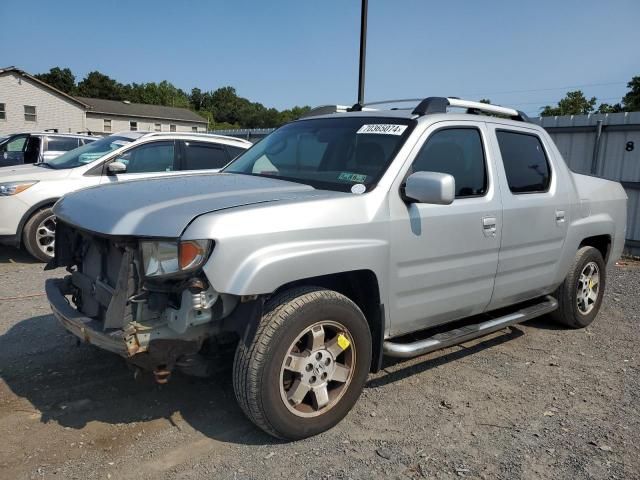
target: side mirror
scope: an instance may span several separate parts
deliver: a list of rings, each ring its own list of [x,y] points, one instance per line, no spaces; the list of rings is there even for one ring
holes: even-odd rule
[[[109,164],[107,168],[109,174],[112,174],[125,173],[127,169],[127,166],[123,163],[119,161],[114,161]]]
[[[448,174],[433,172],[417,172],[412,174],[407,178],[404,190],[404,196],[410,202],[445,205],[451,204],[455,198],[455,180],[453,176]]]

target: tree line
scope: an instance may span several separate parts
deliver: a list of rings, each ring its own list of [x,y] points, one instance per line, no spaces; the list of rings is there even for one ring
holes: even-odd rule
[[[203,91],[199,88],[194,88],[188,93],[165,80],[158,83],[152,82],[123,84],[98,71],[89,72],[79,83],[69,68],[53,67],[49,72],[33,75],[38,79],[70,95],[113,100],[127,100],[131,102],[188,108],[196,112],[209,121],[209,129],[242,128],[268,128],[277,127],[299,117],[310,110],[309,106],[296,106],[290,109],[280,110],[266,107],[260,103],[238,96],[234,87],[226,86],[210,91]],[[634,76],[627,84],[628,92],[615,104],[601,103],[596,109],[597,97],[587,98],[581,90],[570,91],[555,106],[547,105],[541,108],[541,116],[575,115],[593,113],[608,113],[640,111],[640,76]],[[480,99],[485,103],[491,103],[489,99]]]
[[[266,107],[260,103],[251,101],[237,95],[235,88],[227,86],[211,91],[204,91],[195,87],[188,93],[167,81],[123,84],[98,71],[92,71],[77,83],[75,76],[69,68],[53,67],[48,72],[34,75],[38,79],[61,91],[74,96],[126,101],[139,103],[188,108],[196,112],[209,121],[209,129],[240,128],[266,128],[277,127],[299,117],[311,109],[307,106],[296,106],[290,109],[280,110]]]
[[[541,116],[580,115],[578,114],[601,113],[612,113],[640,111],[640,76],[634,76],[627,84],[628,91],[622,98],[620,102],[614,104],[602,103],[596,108],[597,98],[595,97],[587,98],[581,90],[570,91],[560,100],[556,106],[547,105],[542,108]]]

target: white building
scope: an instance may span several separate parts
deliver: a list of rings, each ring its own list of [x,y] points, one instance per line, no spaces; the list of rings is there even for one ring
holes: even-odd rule
[[[170,107],[90,98],[74,97],[62,92],[15,67],[0,68],[0,135],[29,131],[55,130],[61,133],[87,133],[108,135],[115,132],[132,130],[151,131],[207,132],[207,120],[195,113],[185,108]]]
[[[207,132],[207,120],[188,109],[147,104],[138,104],[130,102],[78,97],[81,102],[88,104],[89,108],[86,112],[86,127],[91,133],[108,135],[120,131],[154,131]]]
[[[56,89],[28,74],[14,67],[0,69],[0,134],[16,133],[27,131],[42,131],[48,129],[55,129],[62,133],[73,133],[86,131],[86,112],[89,106],[81,101]]]

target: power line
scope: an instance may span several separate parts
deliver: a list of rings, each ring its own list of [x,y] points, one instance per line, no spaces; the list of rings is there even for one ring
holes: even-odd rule
[[[573,85],[557,87],[553,87],[538,89],[516,90],[499,92],[487,93],[467,93],[463,96],[481,96],[481,97],[493,95],[500,95],[520,93],[526,93],[559,90],[566,89],[583,88],[601,86],[621,85],[625,85],[629,82],[609,82],[605,83],[598,83],[578,85]]]
[[[552,103],[556,103],[559,101],[557,100],[545,100],[547,101],[543,101],[525,102],[511,103],[511,105],[517,105],[515,106],[526,105],[541,105],[539,104],[547,105]],[[622,101],[622,97],[609,97],[607,98],[597,98],[598,102],[616,100]]]

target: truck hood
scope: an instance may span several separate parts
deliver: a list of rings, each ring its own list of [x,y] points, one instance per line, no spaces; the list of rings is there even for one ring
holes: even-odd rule
[[[105,235],[178,238],[194,218],[204,214],[230,208],[260,203],[330,195],[334,192],[318,192],[311,186],[275,179],[248,175],[219,173],[171,176],[131,181],[89,188],[68,194],[56,203],[53,212],[64,222],[86,230]]]
[[[45,167],[36,166],[32,164],[22,164],[24,165],[9,166],[0,168],[0,183],[19,181],[48,180],[62,178],[69,176],[71,169],[60,169],[58,170]]]

